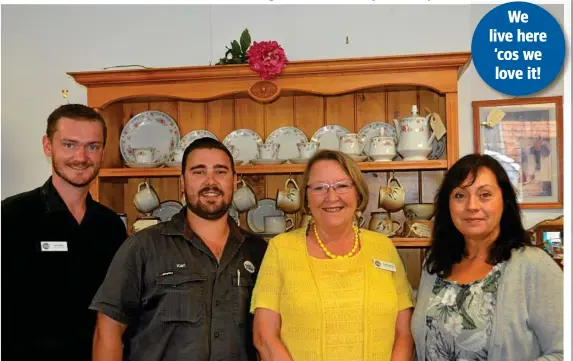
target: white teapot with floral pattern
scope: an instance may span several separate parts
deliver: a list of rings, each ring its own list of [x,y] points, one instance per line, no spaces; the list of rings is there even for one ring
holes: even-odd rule
[[[435,134],[431,129],[429,125],[431,114],[426,117],[418,116],[418,109],[416,105],[412,105],[412,115],[399,121],[394,119],[398,141],[398,145],[397,150],[403,158],[405,160],[426,160],[432,149],[431,145],[435,138]]]

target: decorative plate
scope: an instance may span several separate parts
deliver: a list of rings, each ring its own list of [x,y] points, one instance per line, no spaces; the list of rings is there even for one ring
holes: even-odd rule
[[[179,148],[183,150],[185,150],[191,143],[197,139],[205,137],[214,138],[212,139],[218,140],[218,138],[212,132],[205,130],[193,130],[185,135],[181,140],[179,143]]]
[[[339,136],[341,135],[350,133],[348,129],[338,125],[327,125],[317,130],[312,136],[311,141],[320,143],[319,149],[324,149],[339,150]]]
[[[155,168],[160,166],[164,163],[160,162],[154,163],[131,163],[125,162],[126,166],[130,168]]]
[[[278,159],[283,159],[285,160],[293,158],[299,157],[299,151],[296,143],[301,143],[308,142],[308,138],[302,131],[295,127],[285,126],[286,127],[281,127],[273,131],[266,139],[265,143],[270,144],[280,144],[278,155]]]
[[[370,147],[370,142],[373,137],[382,136],[381,129],[384,129],[384,133],[383,136],[389,136],[394,137],[397,144],[396,137],[396,130],[394,126],[388,123],[384,122],[372,122],[367,124],[361,128],[358,134],[358,138],[364,145],[364,153],[369,155]]]
[[[431,145],[432,149],[431,153],[426,157],[430,160],[435,160],[439,159],[442,154],[444,153],[446,144],[445,140],[446,140],[445,136],[438,141],[435,137]]]
[[[160,206],[152,212],[152,216],[160,218],[162,222],[168,221],[184,207],[180,202],[176,201],[169,200],[167,201],[161,202]]]
[[[223,141],[224,146],[232,145],[239,149],[239,155],[237,160],[247,163],[253,159],[255,159],[258,153],[257,144],[263,144],[262,138],[255,132],[249,129],[239,129],[234,131],[227,135]]]
[[[130,119],[123,129],[120,138],[120,148],[123,159],[127,163],[135,163],[135,159],[132,148],[153,147],[160,153],[159,159],[162,161],[169,159],[171,152],[178,146],[180,139],[180,133],[176,122],[168,115],[162,112],[156,111],[145,111],[136,115]]]
[[[267,216],[276,216],[274,215],[284,216],[284,212],[276,207],[276,201],[273,199],[261,199],[258,203],[257,207],[248,211],[247,218],[247,222],[249,227],[253,232],[260,233],[264,233],[264,217]]]

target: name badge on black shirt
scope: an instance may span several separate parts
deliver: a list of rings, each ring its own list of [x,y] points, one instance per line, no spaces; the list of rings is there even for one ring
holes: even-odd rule
[[[44,252],[67,252],[68,250],[67,242],[63,241],[61,242],[41,242],[41,251]]]

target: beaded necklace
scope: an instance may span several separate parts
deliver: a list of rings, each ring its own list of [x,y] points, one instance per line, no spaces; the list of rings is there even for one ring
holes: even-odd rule
[[[321,248],[327,256],[333,259],[339,259],[348,258],[352,256],[356,251],[358,247],[359,241],[359,237],[358,228],[357,226],[353,226],[353,231],[354,229],[355,235],[354,246],[350,252],[344,255],[336,255],[330,252],[323,243],[319,236],[317,231],[316,224],[315,224],[313,228],[314,228],[314,233],[318,243]]]

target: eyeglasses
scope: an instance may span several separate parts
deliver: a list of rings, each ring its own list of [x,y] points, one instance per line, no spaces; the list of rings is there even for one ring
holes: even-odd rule
[[[330,188],[334,189],[337,194],[342,194],[346,193],[353,187],[354,183],[349,180],[343,180],[345,181],[340,181],[333,184],[324,183],[308,184],[307,188],[311,194],[323,195],[327,193]]]

